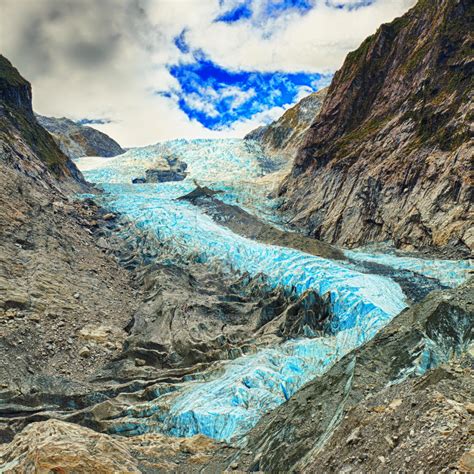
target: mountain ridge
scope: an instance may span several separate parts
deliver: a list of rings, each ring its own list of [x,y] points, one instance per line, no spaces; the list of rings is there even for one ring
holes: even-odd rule
[[[261,144],[267,153],[279,153],[283,152],[292,153],[301,145],[301,140],[305,133],[317,116],[320,111],[328,89],[324,88],[305,97],[296,104],[290,108],[278,119],[268,125],[259,127],[246,135],[243,139],[250,140],[256,140]]]
[[[111,157],[116,156],[125,152],[118,143],[106,134],[98,130],[91,127],[79,124],[65,117],[60,118],[52,117],[48,117],[36,114],[37,120],[53,137],[60,148],[69,158],[74,159],[86,156],[96,156]]]
[[[8,59],[0,54],[0,141],[1,159],[3,163],[28,175],[43,179],[51,185],[57,186],[59,180],[64,185],[66,181],[75,186],[85,184],[82,174],[67,156],[63,154],[47,131],[39,125],[34,115],[32,107],[32,93],[30,83],[24,79]]]

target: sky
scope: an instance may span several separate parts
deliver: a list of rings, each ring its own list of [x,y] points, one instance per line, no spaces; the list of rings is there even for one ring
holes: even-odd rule
[[[404,13],[416,0],[0,0],[0,52],[8,58],[33,85],[33,105],[36,112],[48,116],[67,117],[102,130],[126,147],[148,145],[165,139],[240,137],[256,127],[276,119],[289,107],[306,95],[328,85],[335,71],[341,66],[346,55],[382,24]]]

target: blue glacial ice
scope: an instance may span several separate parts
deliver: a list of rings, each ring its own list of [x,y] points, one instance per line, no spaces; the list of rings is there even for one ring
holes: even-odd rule
[[[235,204],[272,221],[278,220],[274,210],[279,201],[266,198],[272,187],[272,181],[258,179],[268,174],[269,167],[268,160],[257,143],[238,139],[206,140],[188,140],[180,139],[140,148],[132,149],[122,155],[112,158],[88,157],[78,159],[76,163],[90,181],[101,183],[128,184],[134,178],[144,176],[146,169],[151,168],[160,156],[174,155],[187,163],[188,177],[178,185],[175,183],[168,189],[175,188],[178,193],[185,194],[195,188],[194,179],[201,185],[205,185],[224,192],[219,197],[229,204]]]
[[[178,395],[159,397],[155,400],[131,407],[123,418],[115,420],[114,432],[133,435],[156,431],[176,436],[190,436],[200,433],[219,440],[229,440],[243,435],[257,423],[261,416],[282,404],[307,382],[324,373],[331,365],[360,344],[360,336],[358,327],[338,332],[335,336],[310,339],[293,340],[276,347],[264,349],[255,354],[244,356],[227,363],[224,373],[207,382],[189,382],[179,389]],[[385,325],[381,319],[377,322],[372,321],[372,331]]]
[[[450,260],[437,260],[418,258],[390,253],[369,253],[363,250],[345,250],[344,252],[347,257],[355,261],[376,263],[385,265],[395,269],[411,271],[437,280],[442,284],[448,287],[454,288],[467,280],[474,267],[471,260],[458,261]]]
[[[216,263],[231,270],[266,276],[270,285],[283,287],[298,294],[312,288],[322,295],[329,294],[334,317],[332,336],[293,340],[226,363],[223,369],[208,381],[195,380],[184,383],[175,393],[161,395],[151,402],[130,407],[123,419],[115,423],[115,431],[130,434],[158,431],[178,436],[190,436],[199,432],[217,439],[230,439],[249,430],[263,414],[281,404],[305,383],[320,374],[349,351],[368,340],[406,306],[405,296],[397,283],[386,277],[361,273],[350,266],[311,255],[292,249],[262,244],[240,236],[221,226],[188,202],[174,200],[195,188],[192,179],[225,191],[223,198],[241,204],[246,202],[263,213],[271,213],[271,204],[267,206],[263,191],[252,183],[265,173],[259,151],[248,147],[239,140],[178,140],[141,149],[135,149],[117,157],[104,159],[86,158],[77,161],[87,179],[101,184],[106,192],[107,205],[131,219],[138,227],[153,231],[160,240],[182,256],[192,258],[198,255],[201,262]],[[131,185],[131,178],[142,175],[158,154],[174,152],[188,164],[189,177],[184,181],[173,183]],[[420,272],[420,263],[392,256],[385,260],[384,256],[351,252],[351,258],[372,259],[397,268],[407,268],[410,264]],[[455,270],[464,266],[458,262],[449,267],[449,280],[459,282],[462,275]],[[438,261],[423,261],[423,273],[439,272]]]

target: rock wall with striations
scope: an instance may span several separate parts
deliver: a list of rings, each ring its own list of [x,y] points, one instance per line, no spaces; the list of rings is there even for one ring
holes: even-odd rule
[[[300,147],[291,173],[280,186],[280,194],[286,198],[284,209],[292,214],[292,224],[307,230],[314,237],[349,247],[358,246],[372,242],[391,241],[403,249],[439,248],[446,253],[469,254],[474,247],[474,237],[472,207],[473,193],[471,168],[473,153],[470,131],[473,115],[472,105],[474,64],[471,32],[473,28],[474,4],[467,0],[419,0],[417,4],[402,17],[383,25],[356,50],[348,55],[341,69],[336,73],[320,114],[305,134],[304,145]]]

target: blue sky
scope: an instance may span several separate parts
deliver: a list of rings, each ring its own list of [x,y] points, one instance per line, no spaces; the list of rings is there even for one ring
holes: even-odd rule
[[[169,66],[170,73],[179,82],[179,87],[174,91],[163,91],[158,93],[176,100],[181,110],[186,114],[189,119],[197,121],[210,130],[223,130],[239,120],[250,119],[256,115],[276,107],[281,108],[294,103],[304,96],[329,84],[332,74],[325,74],[301,72],[290,73],[278,71],[271,72],[249,71],[242,70],[234,71],[222,68],[200,51],[193,55],[195,61],[187,63]],[[181,36],[176,38],[184,52],[190,50]]]
[[[175,38],[175,44],[183,54],[192,53],[192,61],[169,66],[169,71],[178,82],[180,87],[173,92],[165,91],[160,93],[167,97],[175,98],[180,108],[189,119],[197,121],[210,130],[222,130],[241,120],[250,119],[256,115],[276,107],[282,108],[294,103],[302,97],[329,84],[333,74],[301,71],[290,72],[274,71],[255,71],[226,69],[211,60],[203,50],[193,51],[186,39],[186,29]],[[269,22],[290,11],[302,15],[312,9],[314,5],[311,0],[276,0],[260,2],[257,9],[255,0],[235,1],[219,0],[223,11],[213,21],[232,24],[239,22]]]
[[[231,1],[222,0],[220,4],[224,10],[216,19],[216,21],[221,21],[230,23],[257,18],[264,21],[277,17],[289,11],[293,11],[302,14],[312,9],[316,3],[311,0],[267,0],[263,2],[258,2],[253,0]]]
[[[328,84],[333,74],[342,64],[347,53],[354,49],[382,23],[404,13],[417,0],[119,0],[0,0],[5,21],[1,33],[2,51],[32,84],[34,109],[42,115],[65,117],[86,123],[107,133],[124,146],[144,145],[167,139],[185,138],[240,137],[256,127],[276,119],[303,96]]]
[[[201,49],[194,49],[188,40],[188,32],[185,28],[175,39],[175,44],[181,53],[187,55],[186,60],[168,67],[170,74],[178,81],[179,87],[166,91],[157,91],[163,96],[174,100],[190,120],[197,121],[207,129],[219,131],[231,128],[236,122],[250,120],[254,117],[262,117],[265,111],[275,110],[282,111],[295,103],[304,96],[329,85],[334,72],[326,70],[320,72],[304,70],[283,71],[278,69],[261,71],[241,68],[226,67],[213,60]],[[263,41],[270,41],[284,21],[297,21],[298,17],[305,16],[321,4],[321,0],[219,0],[220,11],[213,20],[214,23],[224,23],[231,27],[243,24],[260,31]],[[367,8],[377,0],[323,0],[326,9],[351,11]],[[277,114],[269,114],[262,122],[267,122],[275,118]]]

